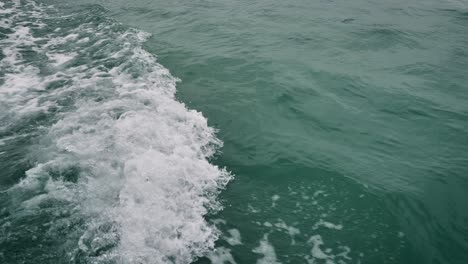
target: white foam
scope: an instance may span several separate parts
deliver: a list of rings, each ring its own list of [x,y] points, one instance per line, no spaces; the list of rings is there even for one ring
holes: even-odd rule
[[[275,194],[276,195],[273,195],[271,199],[272,199],[272,207],[275,207],[276,206],[276,202],[280,199],[280,196]]]
[[[322,195],[326,193],[322,190],[317,190],[319,191],[315,191],[313,195],[315,197],[316,197],[322,194]]]
[[[319,235],[313,235],[315,236],[311,236],[308,242],[312,243],[312,247],[311,252],[312,257],[316,259],[326,260],[326,262],[327,264],[331,264],[335,262],[332,261],[333,257],[328,255],[323,251],[322,252],[321,246],[324,244],[321,236]]]
[[[280,264],[280,263],[277,259],[275,250],[268,240],[268,234],[265,234],[262,239],[259,243],[259,246],[252,250],[255,253],[261,254],[264,256],[263,257],[257,260],[257,264]]]
[[[0,40],[0,44],[4,57],[0,62],[0,70],[6,74],[3,78],[4,82],[0,90],[0,118],[6,116],[10,116],[9,122],[15,122],[20,118],[26,114],[41,112],[45,111],[54,103],[50,101],[40,102],[41,97],[40,94],[45,88],[45,83],[43,78],[39,74],[40,70],[36,67],[25,63],[21,51],[29,49],[34,51],[38,50],[37,42],[43,39],[32,36],[31,28],[40,27],[42,23],[34,19],[38,16],[36,11],[41,9],[34,4],[28,3],[26,6],[32,10],[27,15],[31,20],[27,26],[17,22],[23,14],[16,9],[20,7],[20,1],[15,1],[13,6],[7,9],[3,9],[3,13],[8,15],[3,20],[2,25],[13,31],[5,38]],[[9,123],[3,124],[8,125]]]
[[[231,256],[231,252],[229,249],[222,247],[218,247],[220,248],[217,248],[213,251],[207,254],[207,258],[210,259],[211,263],[214,264],[236,264],[236,263],[232,255]]]
[[[222,225],[220,224],[225,225],[228,223],[223,219],[212,219],[211,222],[216,225]]]
[[[230,237],[225,237],[226,242],[233,246],[237,245],[241,245],[242,243],[241,239],[241,235],[239,231],[236,229],[229,229],[228,232],[230,235]]]
[[[47,112],[53,107],[60,108],[52,125],[42,128],[44,132],[37,146],[32,146],[31,156],[36,166],[26,172],[27,177],[10,191],[41,189],[45,193],[22,203],[24,207],[32,208],[49,199],[59,200],[74,204],[88,221],[86,231],[77,242],[76,249],[94,261],[114,260],[125,263],[190,263],[195,257],[204,255],[213,248],[220,232],[203,218],[211,210],[219,210],[220,206],[216,201],[216,196],[232,177],[228,172],[209,163],[208,160],[223,143],[215,137],[215,131],[207,125],[207,120],[197,111],[188,109],[174,98],[176,79],[149,54],[141,48],[141,43],[149,35],[135,30],[124,32],[114,31],[112,22],[106,22],[98,26],[85,24],[69,32],[56,31],[43,38],[48,40],[47,45],[32,36],[30,28],[20,25],[12,16],[13,32],[0,44],[7,47],[4,51],[5,57],[0,63],[2,68],[8,68],[4,83],[0,89],[0,102],[11,123],[19,122],[23,115],[40,112]],[[33,66],[25,66],[19,47],[27,46],[36,52],[49,57],[48,67],[51,72],[46,75]],[[76,57],[101,52],[100,46],[107,41],[113,45],[102,60],[96,60],[89,64],[70,67],[57,67]],[[51,178],[52,171],[65,171],[77,167],[77,182],[71,182],[61,178]],[[117,59],[122,62],[110,68],[103,67],[103,62],[111,59]],[[57,81],[65,81],[59,89],[44,90],[48,85]],[[102,255],[92,256],[107,245],[113,245],[111,250]],[[77,39],[86,39],[82,36],[91,33],[94,39],[78,43]],[[65,98],[71,100],[70,104],[62,107],[56,103]],[[103,232],[99,227],[107,223],[114,227]],[[231,234],[236,243],[240,243],[240,234]],[[38,8],[33,10],[37,18],[43,10]],[[22,12],[18,6],[12,12]]]
[[[344,227],[340,224],[336,224],[329,222],[325,221],[322,219],[319,220],[319,221],[314,224],[313,229],[315,230],[317,229],[321,226],[325,227],[329,229],[341,230]]]
[[[283,220],[279,219],[279,221],[273,225],[276,227],[280,230],[284,230],[285,231],[290,235],[291,239],[291,244],[294,245],[295,245],[295,240],[294,238],[295,236],[300,234],[300,230],[299,229],[292,226],[287,225]]]
[[[71,60],[77,56],[78,55],[75,51],[71,53],[64,54],[60,53],[49,53],[46,55],[50,58],[49,59],[55,62],[51,65],[57,66],[61,65]]]
[[[320,263],[332,264],[337,263],[346,263],[353,259],[348,255],[352,250],[347,246],[340,245],[334,250],[331,248],[322,249],[324,242],[321,235],[314,235],[309,238],[308,243],[312,244],[311,255],[306,257],[307,262],[312,264],[318,262],[315,260],[320,260]],[[339,251],[337,250],[341,251],[335,254],[333,252]]]
[[[248,211],[251,213],[257,213],[261,212],[260,210],[255,208],[249,203],[248,202],[247,207]]]
[[[349,257],[349,254],[351,251],[350,247],[346,246],[339,246],[338,248],[343,251],[339,253],[335,256],[340,257],[344,258],[342,259],[350,260],[353,258]]]

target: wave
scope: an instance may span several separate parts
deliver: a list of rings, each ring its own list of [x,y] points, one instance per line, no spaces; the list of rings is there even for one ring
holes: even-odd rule
[[[70,14],[61,13],[53,7],[39,5],[32,1],[14,1],[0,4],[2,38],[0,44],[3,50],[0,63],[0,119],[4,125],[0,130],[2,136],[18,137],[33,132],[27,158],[31,165],[21,180],[8,188],[0,198],[6,206],[2,218],[2,231],[9,234],[0,238],[0,243],[7,248],[28,234],[21,226],[30,217],[39,215],[34,223],[30,223],[39,242],[29,247],[46,252],[47,245],[59,245],[60,249],[43,259],[65,258],[69,261],[97,263],[188,263],[212,249],[218,236],[218,230],[204,219],[205,214],[222,208],[215,198],[232,177],[226,170],[208,162],[222,144],[200,112],[188,109],[175,98],[177,80],[142,47],[149,34],[117,23],[105,17],[105,11],[98,6],[90,6]],[[6,252],[2,257],[7,261],[14,256]],[[28,129],[15,129],[20,124]]]

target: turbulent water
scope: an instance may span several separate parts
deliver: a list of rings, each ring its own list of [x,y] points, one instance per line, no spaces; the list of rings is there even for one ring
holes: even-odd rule
[[[468,263],[468,1],[397,1],[221,0],[217,1],[101,0],[0,0],[0,263],[105,263],[178,264],[187,263],[241,264],[312,263],[316,264],[369,263]]]
[[[103,17],[101,9],[95,8],[69,15],[60,14],[53,8],[44,8],[34,2],[4,3],[2,13],[3,36],[1,43],[3,48],[1,100],[2,140],[2,232],[1,243],[3,263],[66,263],[70,261],[96,263],[112,261],[127,263],[187,263],[212,248],[217,235],[216,229],[202,218],[209,211],[218,207],[214,198],[229,179],[229,174],[206,161],[221,143],[200,113],[186,108],[174,98],[176,80],[140,46],[149,34],[124,27]]]

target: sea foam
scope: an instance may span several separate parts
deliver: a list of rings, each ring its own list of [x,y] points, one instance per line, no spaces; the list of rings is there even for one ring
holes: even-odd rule
[[[125,27],[107,19],[96,19],[95,11],[88,10],[81,14],[58,16],[56,9],[43,7],[31,1],[17,1],[9,5],[1,4],[0,9],[8,21],[2,20],[2,26],[8,25],[10,33],[0,41],[3,51],[0,67],[5,72],[0,89],[1,120],[6,124],[2,129],[5,134],[10,127],[42,113],[44,120],[35,128],[38,132],[28,158],[33,165],[22,180],[7,191],[18,214],[26,210],[39,210],[44,204],[54,202],[67,209],[71,216],[82,220],[83,225],[67,241],[69,260],[84,258],[94,262],[116,261],[120,263],[188,263],[212,249],[219,234],[216,228],[204,219],[205,214],[221,209],[216,197],[232,177],[227,171],[210,163],[209,159],[222,144],[200,112],[189,110],[175,98],[176,79],[147,52],[142,47],[142,43],[149,37],[147,33]],[[24,50],[30,50],[40,61],[33,61],[24,56]],[[35,31],[41,31],[43,36],[37,37]],[[50,13],[56,12],[52,19]]]

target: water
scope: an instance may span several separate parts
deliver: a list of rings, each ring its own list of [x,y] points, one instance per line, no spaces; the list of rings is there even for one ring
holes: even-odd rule
[[[192,263],[468,263],[468,74],[468,1],[279,1],[234,1],[82,0],[74,1],[2,1],[0,12],[0,172],[0,263]]]

